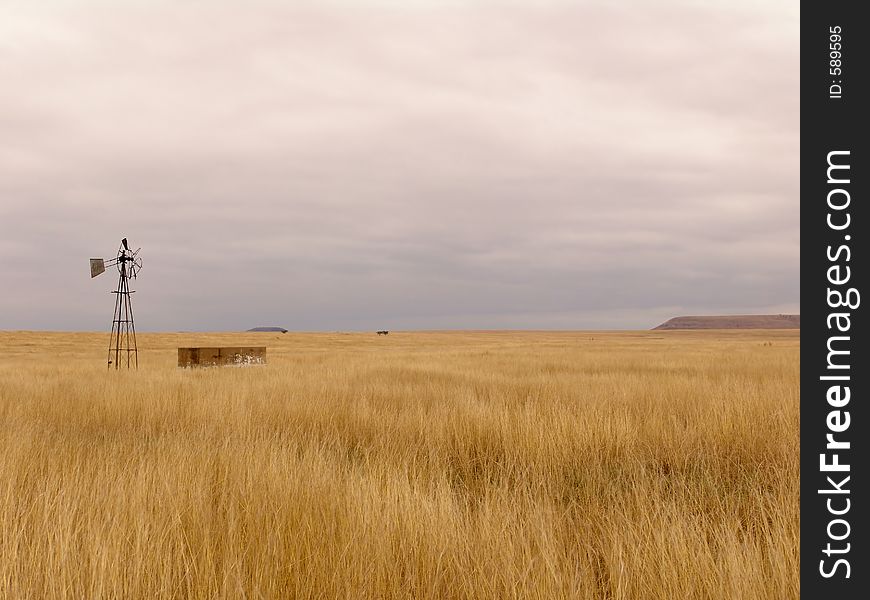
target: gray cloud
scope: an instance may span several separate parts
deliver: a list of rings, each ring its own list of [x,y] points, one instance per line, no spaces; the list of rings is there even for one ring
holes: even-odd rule
[[[109,279],[87,280],[85,258],[112,253],[122,235],[144,248],[145,267],[137,284],[137,319],[145,329],[232,329],[272,323],[295,329],[474,327],[647,327],[678,312],[790,311],[799,309],[799,68],[797,7],[756,8],[750,3],[662,3],[506,5],[358,4],[107,4],[81,2],[44,5],[6,3],[0,11],[0,136],[0,328],[101,329],[110,312]]]

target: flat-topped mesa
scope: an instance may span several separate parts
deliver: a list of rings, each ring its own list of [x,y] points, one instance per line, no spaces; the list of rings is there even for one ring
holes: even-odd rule
[[[671,330],[678,329],[682,330],[705,329],[800,329],[800,314],[779,314],[777,315],[721,315],[699,316],[683,316],[675,317],[654,328],[654,330]]]

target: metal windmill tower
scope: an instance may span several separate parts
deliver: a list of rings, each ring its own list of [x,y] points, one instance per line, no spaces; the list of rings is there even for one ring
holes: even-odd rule
[[[130,293],[135,293],[129,289],[129,277],[136,279],[137,274],[142,265],[142,258],[137,256],[141,248],[134,252],[129,249],[127,239],[123,238],[116,257],[111,259],[104,259],[94,258],[90,259],[91,279],[105,272],[107,267],[115,266],[119,271],[118,289],[112,293],[116,294],[113,321],[108,353],[107,365],[110,369],[114,363],[116,369],[133,367],[138,369],[138,352]]]

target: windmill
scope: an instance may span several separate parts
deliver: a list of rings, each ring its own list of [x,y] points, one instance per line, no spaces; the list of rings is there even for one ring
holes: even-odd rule
[[[118,289],[112,293],[116,294],[113,321],[108,353],[108,369],[114,364],[115,368],[119,370],[122,366],[138,368],[138,353],[130,294],[134,293],[129,289],[129,277],[136,279],[137,274],[142,265],[142,259],[138,255],[140,248],[134,252],[129,249],[127,239],[123,238],[116,257],[111,259],[90,258],[91,279],[105,272],[107,267],[115,266],[119,271]]]

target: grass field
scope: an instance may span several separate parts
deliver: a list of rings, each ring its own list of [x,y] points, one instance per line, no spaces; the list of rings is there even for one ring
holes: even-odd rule
[[[712,332],[557,333],[553,332],[336,334],[140,334],[140,371],[106,372],[107,334],[0,333],[0,598],[365,598],[790,599],[799,597],[799,333],[794,331]],[[268,366],[184,371],[175,367],[176,346],[267,344]]]

